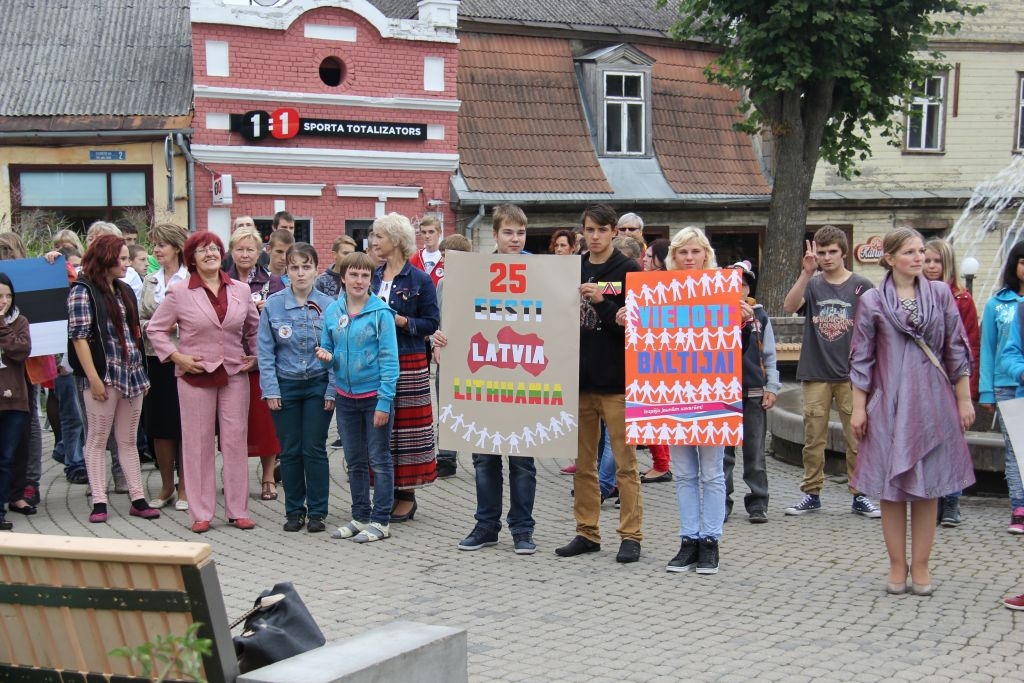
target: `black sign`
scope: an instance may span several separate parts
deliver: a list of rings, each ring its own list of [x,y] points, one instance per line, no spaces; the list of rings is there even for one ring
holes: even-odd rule
[[[257,110],[230,116],[230,129],[241,134],[245,139],[255,141],[271,137],[278,139],[288,139],[298,135],[322,136],[340,138],[361,138],[403,140],[425,140],[427,136],[427,124],[377,121],[365,121],[300,118],[297,110],[292,108],[282,108],[269,113]]]

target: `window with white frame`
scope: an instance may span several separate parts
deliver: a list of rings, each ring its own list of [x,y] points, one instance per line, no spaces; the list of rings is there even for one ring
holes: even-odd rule
[[[629,73],[606,71],[604,75],[605,154],[616,154],[641,155],[645,153],[645,132],[646,100],[643,73]]]
[[[913,91],[913,99],[910,106],[910,113],[906,126],[906,134],[905,149],[909,151],[942,151],[944,144],[945,99],[946,91],[946,74],[928,77],[924,82],[915,84]]]
[[[1019,152],[1024,151],[1024,73],[1018,73],[1017,104],[1017,116],[1015,142],[1014,150]]]

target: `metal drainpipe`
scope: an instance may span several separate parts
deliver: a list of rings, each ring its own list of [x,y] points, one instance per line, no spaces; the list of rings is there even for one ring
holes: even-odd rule
[[[478,207],[478,213],[467,225],[465,230],[467,238],[473,243],[475,226],[478,222],[486,216],[486,208],[484,203],[481,203]]]
[[[182,151],[186,159],[186,186],[188,209],[189,232],[195,232],[197,227],[196,216],[194,177],[195,172],[194,167],[195,161],[192,155],[187,141],[183,134],[179,133],[176,136],[178,146]]]

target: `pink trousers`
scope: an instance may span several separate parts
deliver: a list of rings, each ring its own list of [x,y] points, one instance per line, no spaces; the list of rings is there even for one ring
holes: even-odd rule
[[[178,393],[181,412],[182,438],[182,469],[189,500],[189,514],[192,521],[212,521],[216,512],[217,477],[215,439],[215,424],[219,424],[219,442],[221,449],[225,516],[229,519],[248,518],[249,481],[247,443],[247,422],[249,398],[249,381],[246,372],[229,376],[227,386],[218,388],[197,388],[178,378]]]
[[[102,402],[94,399],[88,388],[83,392],[87,423],[87,435],[84,452],[85,465],[94,503],[108,503],[106,491],[107,485],[106,448],[109,435],[113,427],[119,462],[128,484],[130,500],[145,499],[141,475],[140,463],[136,440],[139,419],[143,403],[143,394],[130,399],[123,396],[119,390],[106,386],[107,400]]]

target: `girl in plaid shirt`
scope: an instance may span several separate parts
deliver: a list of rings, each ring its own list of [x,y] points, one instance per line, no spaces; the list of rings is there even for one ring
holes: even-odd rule
[[[144,369],[141,348],[141,332],[135,295],[121,280],[130,265],[129,250],[122,238],[104,234],[93,241],[83,258],[82,275],[72,287],[68,297],[68,330],[79,371],[88,380],[88,390],[83,392],[87,421],[87,438],[84,456],[93,498],[93,508],[88,521],[98,523],[107,521],[106,471],[105,446],[112,427],[118,447],[118,458],[128,483],[132,504],[128,514],[148,519],[159,517],[161,513],[147,504],[142,483],[136,438],[143,398],[150,385]]]

